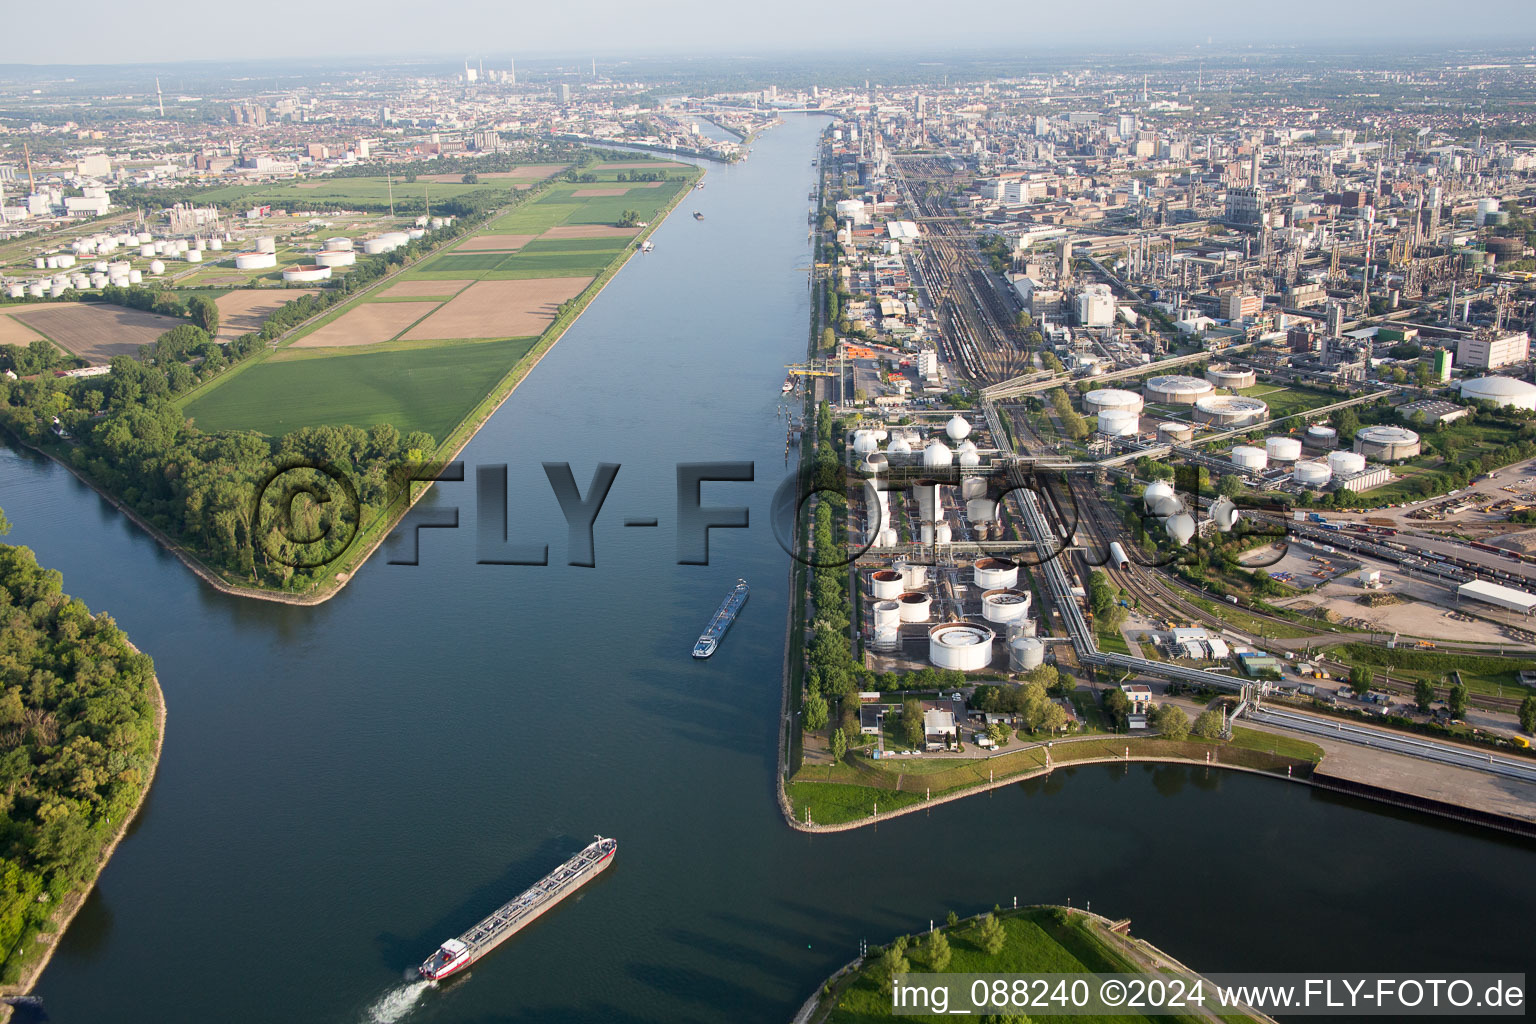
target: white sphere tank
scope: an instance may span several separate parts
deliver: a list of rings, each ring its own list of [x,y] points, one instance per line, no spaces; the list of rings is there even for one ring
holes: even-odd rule
[[[951,449],[941,441],[935,440],[923,449],[923,467],[928,468],[944,468],[952,465],[953,457]]]
[[[978,467],[980,463],[980,456],[978,452],[974,450],[960,452],[958,456],[958,462],[961,467],[969,469]]]
[[[160,275],[164,273],[165,269],[165,264],[159,260],[154,260],[149,265],[149,271],[151,275]]]
[[[1267,438],[1265,444],[1265,450],[1269,460],[1277,462],[1294,462],[1300,458],[1302,446],[1300,440],[1292,437],[1275,436]]]
[[[875,629],[898,626],[900,620],[900,607],[896,601],[891,600],[876,601],[873,605],[873,622]]]
[[[1083,397],[1085,412],[1092,414],[1100,414],[1109,409],[1125,409],[1138,413],[1144,408],[1144,400],[1142,396],[1132,391],[1115,388],[1103,388],[1087,392]]]
[[[926,593],[918,592],[905,592],[897,599],[900,607],[900,621],[905,622],[922,622],[928,620],[931,610],[931,598]]]
[[[950,439],[957,442],[964,440],[971,432],[972,428],[970,423],[957,412],[946,424],[945,431]]]
[[[870,576],[870,587],[872,596],[878,601],[887,600],[893,601],[900,596],[906,590],[902,574],[893,570],[878,570]]]
[[[1193,517],[1186,513],[1179,513],[1168,518],[1165,523],[1165,527],[1169,536],[1177,546],[1183,546],[1192,539],[1196,531],[1196,523]]]
[[[1112,408],[1105,409],[1098,414],[1097,429],[1099,434],[1109,437],[1124,437],[1137,435],[1139,427],[1139,413],[1127,408]]]
[[[1012,589],[988,591],[982,595],[982,616],[986,621],[1005,624],[1027,618],[1032,600],[1030,593]]]
[[[1045,645],[1041,640],[1032,636],[1019,636],[1009,641],[1010,670],[1014,672],[1028,672],[1041,667],[1044,661]]]
[[[1265,449],[1247,445],[1241,445],[1233,448],[1230,454],[1230,460],[1235,467],[1249,471],[1259,471],[1266,468],[1268,459]]]
[[[1181,500],[1175,495],[1171,493],[1158,496],[1146,503],[1148,513],[1155,518],[1164,519],[1179,513],[1183,507]]]
[[[1224,533],[1229,532],[1234,528],[1240,516],[1240,512],[1234,502],[1229,498],[1223,496],[1210,506],[1210,516],[1219,531]]]
[[[1163,497],[1171,497],[1175,494],[1171,484],[1164,480],[1154,480],[1145,487],[1143,497],[1148,506],[1157,499]]]
[[[872,431],[862,429],[855,431],[852,444],[853,450],[856,454],[865,455],[878,450],[878,443],[875,438]]]
[[[1332,470],[1327,462],[1321,461],[1297,462],[1293,470],[1292,477],[1294,482],[1300,485],[1314,487],[1321,487],[1325,485],[1331,480]]]
[[[975,671],[988,667],[992,659],[992,645],[995,635],[992,630],[972,623],[945,623],[933,627],[929,632],[929,658],[931,663],[939,668],[963,671]]]
[[[1347,475],[1361,472],[1365,468],[1366,460],[1363,455],[1350,451],[1333,451],[1328,454],[1328,462],[1332,475]]]
[[[902,436],[898,435],[888,444],[887,453],[894,455],[906,455],[911,453],[912,449],[910,443]]]

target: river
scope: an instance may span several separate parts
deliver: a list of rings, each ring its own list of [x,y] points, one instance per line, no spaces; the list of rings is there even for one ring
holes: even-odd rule
[[[334,600],[308,609],[218,595],[61,468],[33,456],[0,448],[0,501],[23,543],[95,609],[108,610],[157,663],[170,714],[162,764],[142,813],[36,988],[54,1022],[452,1021],[779,1022],[859,944],[926,927],[928,919],[1018,901],[1089,903],[1190,963],[1209,970],[1526,969],[1516,935],[1536,914],[1529,845],[1266,779],[1174,766],[1086,767],[849,833],[809,837],[784,825],[772,797],[788,561],[767,522],[772,493],[786,475],[778,400],[784,365],[803,355],[808,317],[806,215],[819,120],[793,116],[758,139],[747,162],[710,167],[706,182],[655,235],[656,250],[626,267],[463,453],[470,483],[439,485],[427,503],[460,508],[460,528],[422,531],[419,566],[391,565],[377,555]],[[409,967],[601,832],[621,840],[615,868],[456,981],[428,991],[402,980]],[[750,528],[712,531],[709,566],[676,565],[676,462],[753,460],[755,482],[705,484],[705,504],[750,506]],[[549,567],[476,565],[473,466],[508,464],[512,532],[549,546]],[[596,568],[568,567],[565,524],[539,466],[568,459],[583,492],[598,461],[623,465],[596,526]],[[694,663],[688,647],[737,575],[752,582],[752,598],[714,660]],[[652,516],[659,528],[624,528],[623,518]]]

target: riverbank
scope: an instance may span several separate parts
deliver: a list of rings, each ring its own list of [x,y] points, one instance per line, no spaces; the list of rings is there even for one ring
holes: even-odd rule
[[[906,973],[941,974],[1001,973],[1024,974],[1080,971],[1097,974],[1175,975],[1190,981],[1203,980],[1201,975],[1151,943],[1130,936],[1130,920],[1117,921],[1082,909],[1049,905],[1036,905],[951,920],[922,937],[898,937],[883,947],[873,947],[825,980],[792,1018],[792,1024],[856,1024],[893,1017],[892,996],[882,990],[882,955],[890,949],[906,960]],[[1218,1019],[1202,1005],[1192,1012],[1158,1017],[1162,1021],[1213,1021]],[[1252,1011],[1245,1014],[1222,1013],[1220,1020],[1272,1022],[1272,1018]],[[947,941],[935,962],[929,934],[942,934]],[[982,938],[985,927],[998,927],[997,944],[989,950]],[[912,1019],[945,1019],[940,1014]],[[1127,1020],[1145,1019],[1126,1013]]]
[[[428,482],[408,484],[404,494],[362,527],[342,554],[326,566],[326,575],[314,586],[303,592],[283,591],[233,581],[145,519],[50,445],[39,446],[7,432],[23,445],[63,466],[148,534],[214,590],[233,596],[296,606],[314,606],[332,599],[373,555],[432,485]],[[555,317],[536,342],[440,442],[431,461],[441,464],[451,463],[567,331],[691,191],[693,186],[705,173],[702,168],[690,168],[685,184],[628,244],[622,257],[616,257]],[[328,308],[283,336],[289,339],[309,328],[317,319],[335,317],[402,273],[419,269],[420,261],[384,277],[338,306]],[[486,224],[526,202],[526,198],[483,219]],[[236,373],[266,357],[270,352],[232,368]]]
[[[20,980],[13,984],[0,986],[0,998],[8,999],[29,994],[50,962],[61,940],[91,892],[114,852],[140,813],[155,778],[163,749],[167,714],[166,700],[157,676],[151,678],[155,728],[155,740],[153,758],[137,800],[100,852],[96,866],[88,881],[77,887],[60,903],[51,920],[53,929],[38,936],[37,941],[44,949],[24,967]],[[14,1008],[9,1003],[0,1005],[0,1024],[10,1020]],[[142,653],[127,639],[124,644],[136,653]]]

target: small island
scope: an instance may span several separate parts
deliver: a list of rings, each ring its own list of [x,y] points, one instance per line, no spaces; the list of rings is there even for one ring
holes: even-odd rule
[[[96,613],[63,591],[61,573],[40,567],[30,548],[0,544],[0,791],[3,795],[4,841],[0,849],[0,994],[11,996],[29,991],[142,803],[155,772],[164,731],[164,703],[151,658],[136,649],[107,613]],[[10,528],[0,511],[0,535]]]
[[[1175,975],[1196,978],[1200,975],[1149,943],[1129,936],[1129,921],[1115,921],[1083,910],[1059,906],[1031,906],[1008,910],[998,909],[961,920],[951,911],[946,922],[920,937],[900,936],[883,946],[875,947],[828,979],[794,1016],[794,1024],[862,1024],[894,1018],[892,990],[907,973],[951,974],[1000,973],[1065,973]],[[1215,1016],[1193,1011],[1187,1014],[1157,1016],[1161,1021],[1210,1021]],[[1271,1021],[1266,1015],[1222,1014],[1220,1019],[1234,1021]],[[982,1016],[983,1021],[1011,1022],[1028,1021],[1027,1015]],[[943,1015],[913,1016],[903,1013],[902,1020],[943,1020]],[[1127,1021],[1154,1019],[1127,1013],[1113,1019]],[[1052,1020],[1065,1021],[1102,1018],[1051,1016]]]

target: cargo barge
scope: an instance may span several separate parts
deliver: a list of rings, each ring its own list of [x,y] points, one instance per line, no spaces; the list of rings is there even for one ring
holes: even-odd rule
[[[749,596],[749,587],[744,579],[738,579],[734,588],[728,594],[695,644],[692,653],[693,657],[699,659],[709,658],[717,649],[720,641],[733,622]]]
[[[608,867],[612,862],[617,846],[616,839],[597,836],[593,842],[529,889],[456,938],[445,941],[418,969],[422,977],[435,981],[448,977],[465,969]]]

